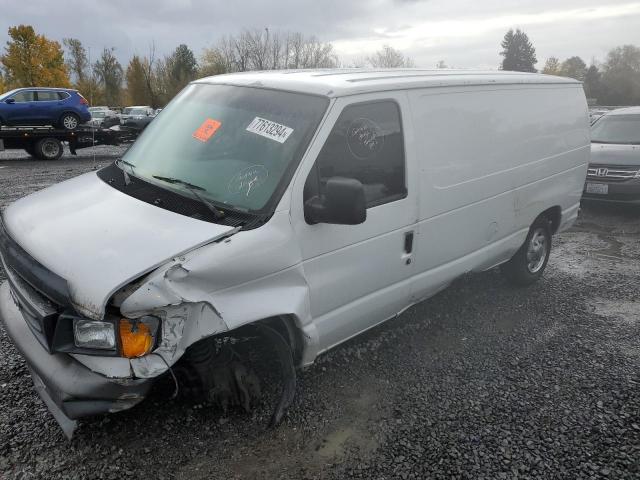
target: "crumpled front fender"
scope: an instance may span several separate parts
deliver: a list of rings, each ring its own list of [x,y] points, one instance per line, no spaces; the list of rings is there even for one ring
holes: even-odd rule
[[[268,318],[279,316],[291,318],[303,335],[302,364],[310,364],[317,353],[317,334],[310,315],[308,286],[301,263],[301,255],[290,224],[288,212],[278,212],[267,224],[257,229],[238,233],[221,241],[207,245],[174,260],[145,278],[120,304],[120,313],[132,319],[147,314],[157,315],[163,319],[162,341],[153,354],[131,361],[131,367],[136,377],[145,378],[157,376],[178,360],[190,345],[201,339]]]

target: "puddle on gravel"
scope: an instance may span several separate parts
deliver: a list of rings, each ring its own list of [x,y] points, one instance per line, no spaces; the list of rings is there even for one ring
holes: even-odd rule
[[[636,242],[635,238],[619,238],[606,235],[600,232],[571,231],[560,234],[562,235],[552,252],[551,265],[565,273],[583,278],[604,273],[619,273],[637,276],[637,262],[634,257],[638,254],[629,255],[632,246]]]
[[[590,304],[596,314],[610,319],[609,328],[615,332],[622,332],[619,336],[615,335],[613,339],[609,339],[604,341],[623,354],[627,359],[631,360],[633,364],[640,365],[640,346],[634,341],[630,341],[627,334],[629,330],[636,330],[640,329],[640,301],[611,300],[599,298],[590,302]]]
[[[317,450],[317,454],[321,457],[330,459],[343,457],[345,455],[347,443],[352,439],[358,437],[359,433],[352,428],[346,427],[348,428],[341,428],[331,433],[324,438]]]
[[[378,439],[373,435],[371,426],[385,416],[379,404],[381,387],[369,381],[363,381],[339,389],[340,401],[344,407],[339,417],[329,421],[323,431],[311,438],[301,429],[282,424],[274,430],[268,431],[254,439],[226,458],[203,458],[182,467],[176,477],[185,480],[216,478],[250,479],[277,478],[284,476],[318,478],[332,465],[340,464],[352,456],[363,459],[373,453],[378,446]]]
[[[634,301],[612,300],[601,299],[597,299],[590,302],[596,314],[610,318],[627,325],[634,326],[640,325],[640,301]]]

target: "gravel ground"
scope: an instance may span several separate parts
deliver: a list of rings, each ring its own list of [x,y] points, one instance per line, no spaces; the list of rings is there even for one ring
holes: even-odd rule
[[[25,363],[0,329],[0,478],[107,478],[209,479],[220,478],[363,478],[367,479],[446,478],[472,479],[519,478],[640,478],[640,303],[637,280],[640,269],[640,209],[586,206],[573,229],[556,237],[552,258],[542,281],[527,290],[510,288],[496,270],[461,278],[442,293],[320,358],[316,365],[301,374],[296,400],[282,425],[272,431],[265,428],[269,407],[261,405],[252,416],[236,413],[224,416],[213,408],[184,401],[171,401],[162,389],[131,411],[84,421],[71,443],[66,440],[33,389]],[[83,157],[49,163],[0,158],[0,208],[22,195],[108,163],[118,151],[83,152]]]

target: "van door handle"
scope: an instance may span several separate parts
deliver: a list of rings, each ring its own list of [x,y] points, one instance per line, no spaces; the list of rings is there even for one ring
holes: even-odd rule
[[[411,232],[405,232],[404,243],[404,251],[407,255],[408,254],[412,253],[413,245],[413,241],[414,235],[413,231],[409,231]]]
[[[413,230],[408,232],[405,232],[404,237],[404,251],[402,257],[402,259],[406,265],[410,265],[412,261],[412,257],[413,243],[414,234]]]

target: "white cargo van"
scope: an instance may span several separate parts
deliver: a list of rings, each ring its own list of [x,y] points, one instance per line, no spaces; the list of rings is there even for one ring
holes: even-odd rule
[[[0,232],[0,252],[8,281],[0,288],[0,318],[31,369],[37,389],[68,434],[79,417],[129,408],[143,399],[153,381],[169,370],[191,369],[188,377],[209,391],[226,391],[229,400],[246,404],[252,376],[239,366],[232,372],[236,387],[216,385],[216,361],[221,355],[219,338],[248,325],[274,345],[279,353],[287,387],[273,419],[277,422],[292,397],[296,367],[309,365],[321,353],[386,320],[440,290],[461,275],[498,266],[517,284],[529,284],[543,275],[553,236],[576,220],[590,152],[588,110],[581,84],[570,79],[524,73],[408,70],[325,70],[232,74],[198,80],[183,89],[119,162],[25,197],[4,210]]]

